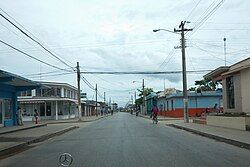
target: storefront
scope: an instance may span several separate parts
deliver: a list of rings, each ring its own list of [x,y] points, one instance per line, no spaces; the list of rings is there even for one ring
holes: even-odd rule
[[[0,127],[3,126],[12,126],[17,124],[16,112],[17,110],[17,94],[19,91],[23,91],[32,89],[40,87],[40,84],[27,79],[17,75],[4,71],[0,70]]]

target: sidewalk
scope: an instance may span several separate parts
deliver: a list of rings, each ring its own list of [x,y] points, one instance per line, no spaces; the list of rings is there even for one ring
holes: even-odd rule
[[[4,134],[0,135],[0,143],[1,141],[0,148],[0,159],[16,152],[24,150],[28,148],[30,144],[37,143],[46,140],[55,136],[60,135],[76,128],[78,128],[78,124],[52,124],[54,125],[49,125],[23,130],[18,131],[11,133]]]
[[[243,148],[248,149],[250,149],[250,132],[248,131],[244,131],[226,128],[213,126],[206,125],[202,124],[192,123],[192,118],[190,118],[190,123],[184,123],[184,122],[183,118],[175,118],[163,117],[159,117],[159,124],[160,124],[180,129],[187,131],[206,137],[219,141],[227,143],[233,145]],[[146,119],[152,119],[148,116],[142,115],[138,115]]]
[[[250,149],[250,132],[248,131],[244,131],[226,128],[213,126],[206,125],[193,123],[184,123],[183,121],[179,121],[175,122],[171,121],[166,123],[167,126],[175,127],[176,128],[185,130],[196,134],[210,138],[223,142],[240,147],[248,149]]]
[[[15,126],[5,127],[1,127],[0,130],[0,135],[6,134],[9,133],[17,132],[17,131],[29,129],[40,127],[42,126],[46,126],[47,125],[43,123],[35,124],[32,122],[24,122],[24,125],[20,126]]]

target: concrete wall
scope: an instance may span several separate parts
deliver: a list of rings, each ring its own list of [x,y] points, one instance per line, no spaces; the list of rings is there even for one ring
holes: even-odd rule
[[[223,127],[229,128],[242,130],[246,130],[246,125],[250,125],[250,117],[232,117],[216,116],[207,116],[206,121],[207,121],[207,125],[209,125]]]
[[[241,71],[241,88],[242,104],[242,112],[249,113],[250,115],[250,100],[249,102],[250,94],[250,68],[246,69]]]
[[[224,91],[223,89],[223,102],[224,112],[238,113],[242,112],[242,103],[241,86],[241,77],[240,73],[238,73],[233,75],[234,77],[234,93],[235,103],[235,107],[234,109],[230,109],[228,108],[227,99],[228,98],[227,95],[226,78],[222,81]]]

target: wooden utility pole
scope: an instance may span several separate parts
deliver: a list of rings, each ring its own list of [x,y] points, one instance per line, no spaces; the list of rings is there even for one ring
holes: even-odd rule
[[[82,117],[81,108],[81,100],[80,91],[81,93],[80,88],[80,76],[81,74],[80,73],[79,62],[77,62],[77,68],[76,66],[77,70],[77,79],[78,93],[78,110],[79,116],[79,120],[80,122]]]
[[[95,104],[96,112],[96,116],[98,116],[97,101],[97,83],[96,85],[95,91],[96,93],[96,97]]]
[[[180,25],[179,26],[180,30],[178,30],[174,29],[174,32],[181,32],[181,40],[182,56],[182,63],[183,79],[183,99],[184,107],[183,105],[184,109],[184,122],[187,123],[189,122],[188,107],[188,101],[187,84],[186,67],[185,49],[186,46],[185,45],[185,32],[187,31],[191,31],[194,29],[188,29],[184,28],[186,21],[182,21]]]

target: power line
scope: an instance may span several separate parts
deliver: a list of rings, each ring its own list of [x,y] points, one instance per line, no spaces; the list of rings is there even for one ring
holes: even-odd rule
[[[64,73],[54,74],[39,76],[29,76],[29,78],[38,78],[43,77],[43,78],[47,77],[60,76],[71,74],[74,74],[76,72],[66,72]]]
[[[90,83],[89,82],[86,78],[81,75],[81,78],[82,80],[90,89],[95,90],[95,87]]]
[[[201,20],[198,23],[198,25],[197,23],[193,29],[195,30],[191,33],[190,33],[188,37],[189,37],[195,33],[206,21],[207,19],[211,17],[216,10],[220,8],[219,7],[226,1],[224,0],[220,0],[220,2],[216,5],[215,5],[218,0],[215,0],[207,9],[201,16],[198,20]]]
[[[9,47],[27,56],[33,59],[49,66],[60,70],[67,71],[69,71],[62,68],[56,66],[48,63],[37,58],[27,53],[22,51],[7,43],[1,40],[0,41],[0,42]]]
[[[226,61],[223,59],[218,57],[210,53],[211,52],[207,50],[202,48],[195,44],[193,44],[197,47],[194,47],[202,51],[207,53],[215,58],[219,59],[223,61]],[[227,62],[232,64],[232,62],[228,61],[225,62]]]
[[[62,71],[60,70],[56,70],[52,71],[45,72],[35,73],[23,75],[27,77],[32,76],[39,76],[44,75],[58,73]],[[66,68],[65,70],[67,70]],[[72,73],[73,73],[73,72],[72,71]]]
[[[198,6],[202,0],[199,0],[197,3],[188,15],[185,20],[186,22],[187,20],[190,16],[191,16],[194,11]]]
[[[102,74],[117,75],[135,75],[139,74],[144,75],[152,75],[167,74],[178,74],[183,72],[181,71],[152,71],[148,72],[134,71],[127,72],[125,71],[117,72],[111,71],[113,72],[108,71],[104,72],[98,71],[94,71],[96,72],[82,72],[80,73],[87,74]],[[211,71],[213,70],[206,69],[205,70],[201,70],[187,71],[189,73],[206,72]]]
[[[12,25],[16,28],[22,33],[33,41],[35,42],[40,46],[51,55],[67,66],[73,69],[74,71],[74,68],[69,65],[53,53],[45,47],[37,40],[33,38],[25,32],[15,24],[6,17],[1,13],[0,12],[0,16],[4,18],[6,20]],[[3,11],[2,7],[1,10]],[[6,13],[5,10],[4,12]]]

